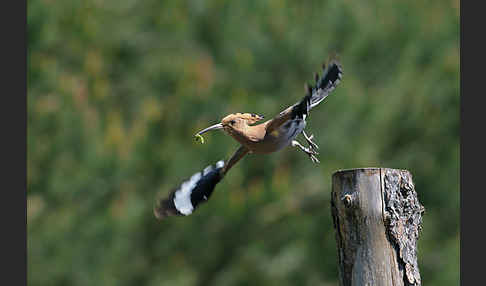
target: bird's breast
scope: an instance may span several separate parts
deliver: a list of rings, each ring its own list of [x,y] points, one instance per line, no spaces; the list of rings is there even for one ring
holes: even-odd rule
[[[246,146],[254,153],[269,153],[277,151],[289,145],[302,131],[305,128],[306,124],[305,120],[298,118],[294,119],[286,122],[274,130],[266,133],[263,139],[258,142],[254,142],[251,146]]]

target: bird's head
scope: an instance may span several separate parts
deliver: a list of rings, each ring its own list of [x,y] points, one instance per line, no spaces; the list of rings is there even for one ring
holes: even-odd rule
[[[198,132],[195,136],[200,136],[200,135],[209,131],[214,130],[222,129],[230,135],[237,133],[243,133],[247,127],[263,119],[264,117],[256,114],[250,113],[236,113],[234,114],[230,114],[223,118],[220,123],[213,125]]]

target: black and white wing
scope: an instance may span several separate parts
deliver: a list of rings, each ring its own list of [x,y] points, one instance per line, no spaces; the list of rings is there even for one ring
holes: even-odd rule
[[[170,216],[186,216],[193,213],[200,203],[207,201],[211,195],[216,185],[222,178],[221,170],[224,166],[224,161],[220,160],[214,166],[210,165],[200,172],[197,172],[188,179],[183,182],[177,187],[171,191],[166,199],[160,199],[154,209],[154,215],[159,219]]]
[[[309,93],[311,94],[310,103],[310,110],[316,106],[324,100],[335,88],[340,82],[342,78],[343,71],[341,66],[337,60],[332,60],[326,69],[323,65],[323,74],[320,78],[317,72],[315,75],[315,79],[316,83],[315,87],[309,86]]]
[[[323,64],[323,73],[320,78],[317,72],[315,75],[315,86],[307,85],[307,95],[300,101],[286,109],[273,119],[267,123],[267,133],[275,130],[290,120],[305,120],[308,115],[310,110],[320,104],[335,88],[339,83],[341,81],[343,72],[340,63],[334,59],[329,64],[326,68]]]
[[[242,158],[250,151],[243,146],[240,146],[228,161],[224,162],[223,160],[218,161],[215,165],[209,165],[202,171],[196,173],[182,183],[177,187],[171,190],[167,198],[158,200],[156,205],[154,208],[154,214],[159,220],[169,216],[187,216],[192,214],[199,205],[207,201],[210,197],[217,184],[221,181],[227,172]]]

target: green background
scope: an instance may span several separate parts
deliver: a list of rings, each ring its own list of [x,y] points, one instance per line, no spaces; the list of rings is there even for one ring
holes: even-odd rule
[[[338,285],[337,254],[330,207],[331,177],[335,170],[364,167],[384,167],[406,169],[412,173],[420,201],[426,207],[419,243],[419,264],[423,285],[458,285],[460,249],[459,130],[459,1],[173,1],[97,0],[73,1],[29,0],[28,5],[28,226],[28,285]],[[326,101],[312,111],[306,128],[320,146],[320,165],[313,164],[302,152],[290,148],[265,156],[247,155],[218,185],[210,201],[191,216],[157,221],[151,212],[156,199],[194,173],[232,154],[239,144],[221,132],[207,133],[204,146],[194,141],[193,134],[233,112],[253,112],[270,118],[304,96],[304,85],[333,53],[337,53],[344,69],[343,81]]]

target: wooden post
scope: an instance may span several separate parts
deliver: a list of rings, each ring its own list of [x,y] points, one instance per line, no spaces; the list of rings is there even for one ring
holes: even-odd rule
[[[421,228],[423,207],[418,200],[411,175],[408,171],[384,168],[365,168],[336,171],[332,177],[332,191],[331,208],[336,236],[340,285],[344,286],[353,285],[382,285],[386,286],[421,285],[421,280],[417,260],[417,241]]]

